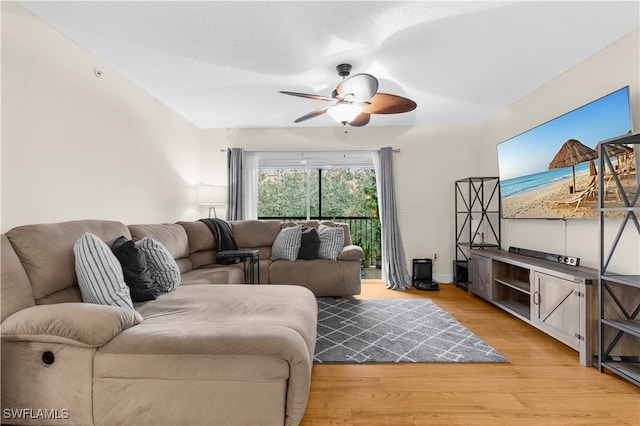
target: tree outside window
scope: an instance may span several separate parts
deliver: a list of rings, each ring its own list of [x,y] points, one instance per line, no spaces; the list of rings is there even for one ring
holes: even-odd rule
[[[367,251],[369,259],[380,253],[380,226],[378,218],[375,173],[373,169],[359,169],[330,168],[326,169],[260,169],[258,175],[258,218],[306,219],[308,210],[310,219],[345,221],[349,222],[353,240]]]

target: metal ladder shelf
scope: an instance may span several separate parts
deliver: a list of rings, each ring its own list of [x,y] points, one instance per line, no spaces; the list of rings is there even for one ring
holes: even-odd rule
[[[640,152],[640,133],[603,141],[598,144],[599,165],[598,176],[599,241],[599,284],[598,288],[599,304],[599,349],[598,368],[602,372],[605,368],[640,387],[640,301],[640,275],[626,275],[609,272],[609,266],[616,253],[621,250],[618,246],[622,238],[631,235],[640,242],[640,204],[639,199],[640,195],[637,165]],[[614,224],[618,221],[619,225],[613,238],[608,238],[606,224]],[[611,186],[612,181],[615,185],[613,189],[617,196],[615,202],[607,201],[607,188]],[[618,157],[615,167],[611,159],[614,156]],[[627,179],[626,191],[621,179]],[[612,242],[606,248],[604,243],[610,240]],[[620,156],[625,160],[620,165]]]

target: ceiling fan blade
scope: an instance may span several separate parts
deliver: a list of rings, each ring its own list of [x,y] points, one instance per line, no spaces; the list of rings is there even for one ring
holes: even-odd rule
[[[323,101],[335,101],[335,99],[318,95],[295,92],[283,91],[279,91],[279,93],[294,96]]]
[[[343,99],[350,94],[354,95],[354,100],[359,101],[364,101],[373,97],[377,93],[379,82],[374,76],[367,74],[356,74],[342,81],[336,88],[337,94]]]
[[[408,112],[413,110],[418,106],[415,102],[409,99],[395,95],[383,93],[376,93],[368,102],[362,106],[363,111],[372,114],[391,114]]]
[[[349,121],[349,125],[356,127],[360,127],[365,125],[369,123],[370,119],[370,114],[365,112],[361,112],[355,119],[350,122]]]
[[[321,115],[325,113],[331,107],[328,107],[320,109],[311,112],[300,117],[294,121],[294,123],[298,123]]]

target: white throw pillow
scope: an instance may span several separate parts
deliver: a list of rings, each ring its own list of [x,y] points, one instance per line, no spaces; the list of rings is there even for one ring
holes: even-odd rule
[[[333,227],[320,224],[318,231],[320,242],[318,258],[336,260],[344,245],[344,229],[339,226]]]
[[[90,233],[84,233],[80,239],[74,244],[75,266],[78,282],[84,302],[97,304],[118,306],[134,310],[129,289],[124,280],[123,270],[118,260],[107,245],[95,235]]]
[[[286,260],[295,261],[297,258],[299,250],[301,245],[302,225],[297,225],[292,227],[283,228],[278,234],[272,248],[272,260]]]
[[[181,277],[180,270],[174,258],[162,243],[151,238],[145,237],[135,243],[136,247],[140,249],[145,255],[147,259],[147,263],[153,279],[159,289],[163,292],[170,292],[174,290],[179,286]]]

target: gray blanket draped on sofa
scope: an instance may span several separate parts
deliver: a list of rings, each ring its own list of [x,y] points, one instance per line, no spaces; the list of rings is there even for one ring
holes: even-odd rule
[[[238,250],[238,246],[233,235],[232,229],[228,222],[217,218],[209,218],[205,219],[200,219],[209,229],[212,233],[216,241],[216,245],[218,252],[230,250]],[[219,258],[218,263],[235,263],[235,259],[225,259]]]

